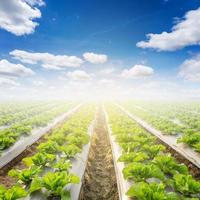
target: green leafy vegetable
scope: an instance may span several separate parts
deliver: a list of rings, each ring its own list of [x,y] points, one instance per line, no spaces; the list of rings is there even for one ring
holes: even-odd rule
[[[49,140],[51,141],[44,142],[46,143],[42,143],[36,148],[39,150],[46,153],[53,154],[58,152],[59,150],[59,146],[56,142]]]
[[[26,184],[30,184],[30,183],[34,177],[36,177],[41,170],[40,168],[35,166],[31,166],[30,168],[21,170],[17,170],[13,169],[9,171],[8,175],[12,177],[14,177],[18,179],[18,181],[20,181]]]
[[[129,197],[133,197],[138,199],[139,200],[179,200],[180,198],[174,193],[168,193],[165,191],[165,187],[163,184],[151,183],[149,184],[145,182],[140,182],[136,184],[135,184],[128,190],[127,194]]]
[[[66,194],[64,188],[67,184],[76,184],[80,181],[78,177],[72,174],[70,174],[66,172],[47,172],[49,173],[45,174],[43,178],[35,178],[32,183],[30,188],[30,192],[33,192],[39,190],[44,187],[46,189],[50,192],[50,195],[57,196],[62,196],[64,192],[64,194]]]
[[[123,153],[118,160],[118,161],[127,163],[136,162],[141,162],[147,160],[149,158],[147,154],[142,152],[131,152],[129,153]]]
[[[183,164],[178,164],[173,157],[169,154],[164,154],[166,155],[159,155],[155,157],[153,162],[166,174],[168,174],[173,175],[177,173],[188,174],[188,170],[186,166]]]
[[[25,189],[17,185],[12,187],[13,188],[7,189],[3,186],[0,185],[0,199],[3,200],[16,200],[20,198],[26,197],[28,194],[25,190]]]
[[[31,157],[24,158],[23,161],[27,166],[30,166],[34,164],[34,165],[39,166],[43,166],[41,167],[48,166],[49,166],[51,162],[52,163],[56,158],[56,156],[55,155],[41,152],[40,154],[40,152]]]
[[[125,179],[132,179],[136,182],[148,180],[146,179],[151,178],[157,178],[161,180],[164,180],[165,178],[165,176],[161,170],[155,165],[151,164],[147,164],[145,165],[141,163],[132,163],[128,165],[123,169],[123,172]]]
[[[195,194],[200,195],[200,182],[195,180],[196,179],[193,179],[191,175],[176,174],[175,176],[174,174],[174,188],[179,192],[185,195],[190,195]]]
[[[59,149],[64,153],[67,158],[69,158],[73,157],[78,153],[82,150],[81,149],[75,145],[73,144],[68,144],[70,145],[63,146]]]
[[[70,160],[60,159],[53,167],[58,171],[67,171],[71,168],[71,164]]]

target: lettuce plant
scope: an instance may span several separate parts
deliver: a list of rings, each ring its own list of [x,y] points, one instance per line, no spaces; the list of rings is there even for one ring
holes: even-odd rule
[[[20,198],[26,197],[28,194],[25,190],[25,189],[18,185],[16,185],[10,188],[11,189],[6,189],[4,186],[0,185],[0,199],[3,200],[16,200]]]
[[[34,165],[43,167],[45,166],[49,166],[56,158],[56,156],[55,155],[41,152],[40,154],[40,152],[31,157],[24,158],[23,161],[27,166],[30,166],[34,164]]]
[[[178,164],[173,157],[169,154],[165,154],[163,155],[159,155],[155,157],[153,161],[165,174],[172,175],[179,173],[184,174],[188,174],[188,167],[187,169],[186,165],[182,164]]]
[[[145,181],[150,178],[157,178],[161,180],[163,180],[165,179],[165,175],[163,173],[160,169],[160,168],[153,164],[145,164],[147,165],[140,163],[132,163],[128,165],[123,169],[123,174],[126,180],[127,179],[132,179],[136,182],[143,181]]]
[[[136,184],[135,184],[128,190],[127,195],[130,197],[137,198],[135,199],[142,200],[178,200],[180,199],[178,195],[174,193],[170,192],[168,194],[165,190],[165,186],[161,183],[160,184],[154,183],[149,183],[149,184],[145,182],[140,182]]]
[[[39,172],[41,172],[41,169],[40,168],[35,166],[31,166],[30,168],[21,170],[17,170],[13,169],[9,171],[8,175],[15,178],[20,182],[22,182],[27,185],[31,183],[32,179],[37,176],[38,176]]]
[[[149,158],[147,154],[143,152],[131,152],[129,153],[124,153],[119,157],[118,161],[127,163],[136,162],[141,162],[147,160]]]
[[[142,149],[147,153],[150,158],[151,159],[152,159],[162,151],[166,150],[164,149],[166,148],[162,145],[147,145],[147,144],[143,146]]]
[[[176,174],[175,176],[174,174],[174,186],[175,190],[187,196],[193,195],[197,194],[200,199],[200,182],[195,180],[196,179],[193,179],[191,175]]]
[[[57,153],[59,150],[59,145],[54,141],[49,140],[49,141],[42,143],[36,148],[42,152],[48,153],[51,154]]]
[[[15,139],[11,137],[9,137],[5,135],[0,135],[0,150],[3,150],[7,148],[13,144],[14,142],[15,144],[16,139]]]
[[[70,160],[60,159],[57,163],[53,165],[53,168],[57,171],[68,171],[71,167],[72,166]]]
[[[59,145],[63,145],[66,141],[66,137],[63,133],[55,132],[56,133],[52,133],[52,134],[48,139],[52,141],[54,141]]]
[[[72,174],[70,174],[66,172],[48,172],[48,173],[43,176],[45,177],[39,178],[38,177],[33,180],[31,185],[30,190],[31,194],[33,192],[41,189],[44,188],[48,191],[50,196],[60,196],[64,198],[66,196],[66,198],[69,198],[69,191],[68,193],[65,189],[65,186],[69,184],[76,184],[80,182],[79,177],[76,176]]]
[[[75,145],[73,144],[68,144],[68,145],[60,147],[60,149],[64,154],[67,158],[71,158],[75,156],[75,155],[81,151],[81,149]]]

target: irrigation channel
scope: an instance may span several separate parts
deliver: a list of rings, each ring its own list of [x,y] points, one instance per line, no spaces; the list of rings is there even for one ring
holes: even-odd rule
[[[94,131],[93,135],[91,139],[91,144],[85,173],[83,179],[79,200],[118,200],[117,182],[115,174],[114,164],[113,159],[111,146],[109,138],[107,126],[104,112],[101,106],[98,109],[96,119]]]

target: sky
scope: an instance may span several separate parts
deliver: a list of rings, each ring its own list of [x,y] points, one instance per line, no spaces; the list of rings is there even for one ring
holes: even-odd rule
[[[200,99],[200,0],[94,0],[5,0],[0,0],[0,100],[9,99],[65,98],[70,99],[114,99],[118,98],[173,99]]]

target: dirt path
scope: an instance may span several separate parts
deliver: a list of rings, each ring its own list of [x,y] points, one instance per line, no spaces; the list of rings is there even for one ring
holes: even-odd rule
[[[95,128],[95,131],[92,138],[88,161],[81,191],[79,200],[118,200],[117,184],[116,180],[114,167],[112,153],[110,144],[108,134],[106,127],[105,117],[102,111],[102,108],[99,108],[98,110]]]

